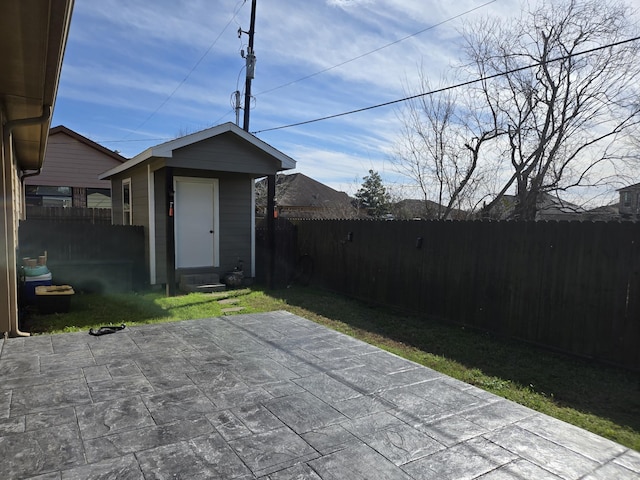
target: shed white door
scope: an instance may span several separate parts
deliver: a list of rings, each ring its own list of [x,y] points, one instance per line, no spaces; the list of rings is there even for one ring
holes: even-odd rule
[[[218,229],[218,179],[207,179],[183,177],[175,177],[175,194],[174,198],[176,264],[176,268],[202,267],[219,266],[218,254],[219,234]]]

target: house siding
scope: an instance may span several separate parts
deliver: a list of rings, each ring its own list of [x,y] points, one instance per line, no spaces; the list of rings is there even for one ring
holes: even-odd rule
[[[1,265],[0,268],[0,332],[8,332],[10,329],[10,306],[13,300],[11,296],[10,281],[10,276],[7,266],[8,262],[6,256],[7,252],[11,249],[15,248],[15,245],[10,245],[9,238],[5,222],[0,222],[0,251],[4,255],[0,260]],[[4,127],[5,119],[4,112],[0,103],[0,157],[2,168],[4,168],[6,162],[9,154],[9,146],[5,144]],[[0,178],[0,194],[5,198],[8,196],[7,185],[3,183]],[[2,205],[1,210],[4,217],[5,211],[6,206]]]
[[[62,132],[49,136],[42,172],[39,176],[25,178],[25,185],[59,186],[110,189],[110,180],[99,180],[98,175],[120,164],[120,162],[73,138]]]
[[[640,214],[640,185],[633,185],[619,190],[620,194],[619,212],[623,215],[636,215]]]
[[[252,174],[254,177],[258,177],[276,173],[279,166],[277,161],[259,148],[247,143],[232,133],[226,133],[173,151],[173,157],[167,160],[167,165],[179,168],[190,168],[202,170],[211,170],[214,165],[217,172],[232,172]]]
[[[0,193],[3,199],[0,209],[0,215],[6,220],[0,223],[0,251],[3,255],[0,259],[0,332],[18,331],[18,302],[17,261],[16,254],[18,243],[18,222],[21,217],[22,205],[22,197],[18,169],[11,146],[12,138],[10,134],[6,144],[3,128],[6,118],[0,104],[0,148],[3,173],[0,183]]]

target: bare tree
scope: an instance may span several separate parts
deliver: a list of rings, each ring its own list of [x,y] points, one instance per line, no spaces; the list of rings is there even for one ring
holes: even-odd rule
[[[534,220],[541,199],[567,193],[597,195],[596,187],[619,185],[620,179],[637,169],[638,159],[629,154],[631,144],[624,139],[638,131],[640,116],[639,83],[640,69],[638,33],[630,8],[619,0],[541,0],[536,7],[511,20],[483,19],[469,25],[463,30],[464,54],[458,74],[474,82],[466,88],[419,96],[407,102],[401,114],[402,132],[394,150],[393,160],[399,171],[416,183],[427,206],[430,200],[438,204],[437,218],[449,218],[453,209],[473,210],[482,203],[488,212],[504,203],[506,193],[517,195],[511,217]],[[431,85],[422,72],[418,89],[422,92],[431,92]]]
[[[523,219],[535,219],[539,195],[601,184],[622,166],[621,137],[630,129],[638,124],[640,107],[637,83],[640,67],[638,59],[638,42],[624,42],[637,34],[629,8],[622,2],[602,0],[544,0],[539,7],[510,22],[486,19],[467,27],[464,33],[470,77],[491,77],[479,83],[469,93],[475,102],[478,118],[483,118],[492,141],[468,145],[477,148],[478,155],[488,148],[492,156],[498,151],[511,172],[487,209],[497,205],[506,191],[515,190],[517,199],[513,216]]]
[[[408,101],[399,115],[402,124],[401,133],[394,149],[392,160],[398,172],[413,181],[421,193],[425,213],[429,218],[448,219],[456,209],[473,212],[486,196],[490,178],[495,178],[495,174],[489,175],[489,170],[496,164],[490,161],[480,162],[480,147],[487,141],[497,135],[495,127],[483,125],[464,101],[460,100],[452,89],[440,93],[415,97]],[[433,89],[426,75],[421,71],[419,90],[427,93]]]

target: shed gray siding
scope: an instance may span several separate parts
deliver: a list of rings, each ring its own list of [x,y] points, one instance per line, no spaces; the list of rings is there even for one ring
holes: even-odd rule
[[[131,195],[132,225],[144,226],[145,244],[145,266],[149,269],[149,243],[148,194],[148,184],[146,167],[140,167],[127,172],[124,174],[111,179],[112,191],[112,224],[117,225],[123,225],[123,219],[122,186],[124,180],[130,178],[131,182]]]
[[[220,243],[221,273],[233,270],[239,259],[243,262],[246,274],[250,275],[251,259],[251,240],[254,227],[251,221],[252,208],[251,201],[253,182],[252,177],[248,175],[232,174],[225,174],[219,176],[220,182],[219,192],[220,206]]]
[[[132,224],[135,225],[149,227],[148,214],[148,186],[147,173],[146,166],[130,170],[125,173],[112,178],[112,223],[118,225],[123,225],[122,185],[124,180],[131,179],[131,196]]]
[[[270,174],[274,174],[278,171],[279,165],[275,159],[259,148],[246,142],[234,134],[230,132],[175,150],[172,158],[167,159],[167,166],[205,170],[212,170],[213,166],[217,172],[232,172],[252,174],[254,178]]]
[[[166,180],[166,169],[162,169],[154,171],[155,205],[154,211],[155,225],[155,249],[156,283],[166,283],[167,276],[166,261],[167,249],[166,234],[168,211],[167,213],[165,184]]]
[[[184,169],[174,169],[174,177],[215,178],[219,180],[219,210],[220,266],[212,270],[222,276],[236,267],[239,260],[243,262],[246,274],[250,276],[251,258],[251,242],[254,226],[251,221],[252,217],[252,201],[253,175],[224,172],[218,172]],[[166,171],[163,169],[155,172],[155,201],[156,283],[160,284],[165,283],[167,278],[166,263],[166,229],[165,180]]]
[[[228,123],[152,147],[122,165],[104,173],[104,177],[112,179],[114,191],[114,220],[122,224],[122,179],[131,177],[133,223],[145,225],[145,233],[153,240],[147,244],[147,262],[150,254],[154,253],[151,275],[152,283],[165,284],[170,276],[167,270],[169,247],[167,235],[168,213],[167,175],[169,168],[173,177],[213,178],[217,180],[217,202],[216,235],[218,256],[215,262],[220,266],[212,268],[206,265],[177,269],[176,278],[187,272],[215,272],[222,276],[236,267],[241,260],[246,274],[252,276],[254,228],[253,195],[255,178],[274,174],[283,169],[294,168],[295,161],[270,146],[246,133],[233,124]],[[147,204],[149,199],[147,170],[149,166],[154,171],[153,190],[152,195],[154,203],[150,212]]]

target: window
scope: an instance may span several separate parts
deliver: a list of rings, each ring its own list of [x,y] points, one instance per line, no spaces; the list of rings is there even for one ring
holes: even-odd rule
[[[631,201],[631,197],[630,192],[626,191],[624,192],[622,192],[622,198],[623,206],[626,207],[630,207]]]
[[[100,208],[111,209],[112,206],[111,201],[111,190],[107,188],[108,189],[94,188],[86,188],[86,206],[89,208]]]
[[[72,206],[72,187],[54,186],[49,186],[27,185],[25,188],[25,197],[27,206],[68,207]]]
[[[132,223],[131,195],[131,178],[123,180],[122,185],[122,194],[123,216],[123,225],[131,225]]]

